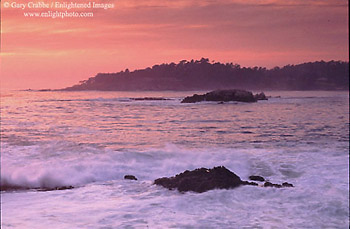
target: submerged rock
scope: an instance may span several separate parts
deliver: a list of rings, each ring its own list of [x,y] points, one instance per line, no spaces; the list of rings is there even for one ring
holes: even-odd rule
[[[137,180],[137,178],[133,175],[126,175],[125,174],[124,179],[133,180]]]
[[[283,185],[281,186],[286,187],[294,187],[293,184],[292,184],[285,182],[281,184]]]
[[[277,188],[288,187],[294,187],[294,185],[289,183],[285,182],[281,184],[274,184],[270,182],[265,182],[264,185],[264,187],[273,187]]]
[[[249,179],[252,180],[257,181],[261,181],[262,182],[266,180],[261,176],[251,175],[253,176],[249,176]]]
[[[63,190],[72,189],[75,187],[71,186],[66,186],[48,187],[29,187],[25,186],[11,185],[1,185],[0,187],[0,191],[22,191],[26,190],[41,191],[46,191]]]
[[[254,98],[257,100],[268,100],[268,99],[264,93],[262,91],[261,93],[254,95]]]
[[[264,183],[264,187],[271,187],[280,188],[283,186],[279,184],[274,184],[270,182],[269,183],[268,181]]]
[[[181,103],[194,103],[204,101],[219,101],[226,102],[230,101],[249,102],[256,102],[257,100],[253,94],[253,93],[248,91],[236,89],[232,89],[230,90],[218,90],[212,91],[202,95],[194,94],[193,96],[189,96],[184,98]]]
[[[140,101],[148,100],[149,101],[160,101],[167,100],[171,100],[171,99],[160,97],[144,97],[142,98],[130,98],[131,100]]]
[[[48,191],[63,190],[72,189],[75,187],[71,186],[61,186],[52,188],[46,187],[37,189],[37,191]]]
[[[258,183],[255,182],[243,181],[243,185],[249,185],[258,186]]]

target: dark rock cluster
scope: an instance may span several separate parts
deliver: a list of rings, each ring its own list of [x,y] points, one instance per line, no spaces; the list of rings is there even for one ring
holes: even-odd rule
[[[267,180],[264,184],[263,186],[266,187],[273,187],[277,188],[288,187],[294,187],[293,184],[292,184],[285,182],[281,184],[275,184],[268,181]],[[250,181],[251,180],[263,182],[265,181],[265,180],[266,179],[261,176],[251,175],[253,176],[249,176]]]
[[[170,190],[176,189],[181,192],[193,191],[194,192],[200,193],[215,189],[230,189],[238,187],[242,185],[249,185],[258,186],[257,182],[242,181],[239,176],[229,170],[223,166],[219,166],[211,169],[203,168],[196,169],[191,171],[186,170],[185,172],[178,174],[173,177],[165,177],[154,180],[154,184],[162,186]],[[279,188],[284,187],[293,187],[293,185],[286,182],[281,185],[277,184],[273,184],[269,182],[265,182],[264,187],[275,187]],[[265,181],[264,177],[258,176],[251,176],[249,179],[259,181]]]
[[[169,178],[165,177],[157,179],[153,182],[157,185],[160,185],[171,190],[173,189],[177,189],[181,192],[192,191],[200,193],[210,190],[215,189],[229,189],[237,187],[241,185],[246,184],[238,176],[229,170],[222,166],[218,167],[215,167],[211,169],[203,168],[196,169],[192,171],[186,171],[175,176]]]
[[[288,187],[294,187],[292,184],[285,182],[281,184],[274,184],[270,182],[265,182],[264,185],[264,187],[273,187],[277,188]]]
[[[253,176],[249,176],[249,179],[252,180],[257,181],[261,181],[262,182],[266,180],[261,176],[251,175]]]
[[[193,103],[205,101],[230,102],[228,101],[249,102],[255,102],[258,100],[267,100],[267,98],[263,92],[259,93],[260,94],[253,95],[253,93],[248,91],[237,89],[231,89],[229,90],[217,90],[209,92],[205,94],[201,94],[201,95],[196,94],[184,98],[181,103]]]
[[[137,180],[137,178],[133,175],[126,175],[125,174],[124,179],[131,180]]]

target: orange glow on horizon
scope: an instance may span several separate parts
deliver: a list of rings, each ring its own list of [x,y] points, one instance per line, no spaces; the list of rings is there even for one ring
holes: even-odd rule
[[[44,12],[48,9],[23,10],[4,7],[2,1],[1,64],[1,88],[23,89],[58,88],[70,86],[95,75],[99,72],[117,72],[127,68],[134,70],[162,63],[177,62],[184,59],[190,60],[205,57],[216,61],[237,63],[243,66],[258,66],[271,67],[320,60],[341,60],[348,61],[348,3],[344,0],[328,1],[316,0],[309,3],[299,0],[280,1],[274,0],[245,1],[239,0],[219,0],[213,1],[185,0],[172,1],[168,0],[147,0],[143,1],[129,0],[100,0],[95,2],[115,4],[113,9],[90,9],[95,15],[91,18],[32,18],[24,17],[23,12]],[[18,0],[17,3],[26,3],[28,0]],[[76,0],[77,3],[86,1]],[[88,10],[76,10],[82,12]]]

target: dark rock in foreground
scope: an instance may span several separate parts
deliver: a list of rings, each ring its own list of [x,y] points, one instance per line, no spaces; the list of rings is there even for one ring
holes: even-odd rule
[[[267,99],[264,93],[256,94],[258,95],[253,95],[253,93],[248,91],[236,89],[232,89],[230,90],[218,90],[212,91],[202,95],[194,94],[193,96],[189,96],[184,98],[181,103],[193,103],[205,101],[209,101],[226,102],[230,101],[247,102],[255,102],[258,100]]]
[[[181,192],[192,191],[200,193],[208,191],[214,189],[228,189],[235,188],[241,185],[254,185],[249,182],[245,182],[240,179],[241,178],[223,166],[218,167],[214,167],[213,169],[202,168],[191,171],[186,170],[185,172],[179,174],[174,177],[166,178],[167,177],[156,179],[154,183],[157,185],[160,185],[171,190],[176,189]]]
[[[219,166],[211,169],[203,168],[196,169],[191,171],[186,170],[185,172],[178,174],[174,177],[165,177],[154,180],[154,184],[162,186],[170,190],[176,189],[181,192],[191,191],[200,193],[215,189],[230,189],[238,187],[242,185],[247,185],[258,186],[258,184],[254,182],[242,181],[239,176],[229,170],[223,166]],[[264,187],[274,187],[278,188],[287,187],[293,187],[293,185],[286,182],[285,181],[282,185],[278,184],[274,184],[269,182],[265,182]],[[249,178],[255,178],[260,181],[265,178],[258,176],[252,176]]]
[[[126,175],[125,174],[124,179],[133,180],[137,180],[137,178],[133,175]]]
[[[250,178],[248,179],[256,181],[261,181],[262,182],[266,180],[261,176],[257,176],[253,175],[248,177]]]

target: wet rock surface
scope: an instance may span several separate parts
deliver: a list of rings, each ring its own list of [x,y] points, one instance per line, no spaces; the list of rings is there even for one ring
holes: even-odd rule
[[[262,182],[266,180],[261,176],[251,175],[253,176],[249,176],[249,179],[255,181],[261,181]]]
[[[272,187],[276,188],[289,187],[294,187],[293,184],[287,183],[289,182],[285,182],[281,184],[279,184],[271,183],[270,181],[266,181],[264,177],[260,176],[253,175],[248,177],[250,178],[248,179],[261,182],[264,182],[263,187]],[[252,183],[254,183],[253,181]]]
[[[282,187],[294,187],[294,185],[286,182],[284,182],[283,184],[282,182]]]
[[[219,166],[211,169],[203,168],[199,168],[191,171],[187,170],[182,173],[178,174],[173,177],[165,177],[154,180],[154,184],[162,186],[170,190],[174,190],[176,189],[181,192],[193,191],[194,192],[200,193],[215,189],[232,189],[238,187],[242,185],[246,185],[259,186],[257,182],[242,181],[240,177],[223,166]],[[266,181],[262,187],[273,187],[277,188],[288,187],[293,187],[293,185],[286,182],[282,184],[274,184],[270,182]],[[250,177],[256,179],[259,181],[265,181],[264,177],[258,176],[252,176]]]
[[[237,187],[244,184],[242,180],[235,174],[229,170],[222,166],[218,167],[214,167],[213,169],[201,168],[190,171],[186,170],[185,172],[179,174],[174,177],[167,178],[167,177],[157,179],[153,182],[157,185],[160,185],[171,190],[176,189],[181,192],[192,191],[200,193],[210,190],[215,189],[228,189]]]
[[[125,174],[124,179],[131,180],[137,180],[137,178],[133,175],[126,175]]]
[[[279,184],[274,184],[270,182],[269,183],[268,181],[264,183],[264,187],[271,187],[280,188],[283,186]]]

